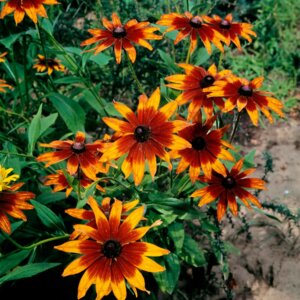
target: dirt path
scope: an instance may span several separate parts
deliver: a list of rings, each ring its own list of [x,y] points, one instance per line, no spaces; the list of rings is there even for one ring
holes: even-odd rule
[[[300,300],[300,259],[299,222],[298,227],[292,222],[285,221],[281,223],[256,213],[244,210],[249,227],[247,240],[247,231],[241,232],[245,227],[239,219],[233,219],[234,229],[228,224],[225,230],[225,239],[229,239],[241,252],[240,256],[232,255],[230,263],[233,276],[237,284],[235,291],[235,300]],[[258,171],[254,174],[259,177],[263,172],[264,162],[262,158],[265,151],[269,152],[273,158],[274,166],[274,172],[268,175],[268,190],[260,194],[259,198],[261,202],[267,201],[273,203],[286,205],[296,215],[300,207],[300,119],[298,115],[285,122],[279,122],[264,129],[257,131],[249,141],[249,146],[245,147],[246,152],[256,147],[256,161],[258,165]],[[283,220],[282,215],[276,214],[279,219]]]

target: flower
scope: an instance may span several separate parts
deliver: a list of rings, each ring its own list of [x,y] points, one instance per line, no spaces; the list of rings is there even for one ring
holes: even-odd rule
[[[64,170],[58,170],[56,174],[51,174],[46,176],[46,181],[45,179],[44,185],[48,186],[53,185],[55,186],[53,190],[53,192],[58,192],[66,189],[66,197],[68,197],[72,191],[74,189],[73,188],[68,181],[63,171]],[[80,186],[86,188],[87,188],[94,182],[84,174],[80,172]],[[97,184],[96,187],[99,191],[105,192],[105,189],[101,187],[101,186]],[[69,175],[75,177],[78,181],[78,174],[72,174],[74,175]]]
[[[4,190],[9,188],[10,187],[9,185],[11,181],[16,181],[19,177],[20,176],[15,174],[9,176],[7,175],[13,171],[13,168],[5,169],[1,164],[0,166],[0,192],[2,192]]]
[[[86,225],[90,226],[94,228],[97,228],[95,217],[93,210],[90,210],[74,208],[75,209],[69,209],[65,210],[66,213],[75,218],[88,221]],[[108,217],[111,210],[113,203],[118,199],[112,199],[108,197],[104,197],[99,207],[106,216]],[[139,200],[134,200],[127,203],[122,203],[122,207],[121,218],[122,220],[126,218],[127,216],[128,211],[132,210],[135,206],[136,207],[139,202]],[[87,235],[83,234],[79,231],[79,232],[75,230],[70,236],[71,241],[72,240],[76,238],[83,239],[87,239],[88,237]]]
[[[188,141],[192,146],[192,148],[187,148],[178,150],[174,150],[169,153],[172,158],[181,158],[177,170],[177,174],[182,172],[189,167],[189,174],[193,183],[197,179],[200,174],[201,168],[206,177],[210,178],[213,170],[225,176],[226,176],[226,169],[219,159],[234,160],[233,156],[223,147],[233,148],[230,144],[223,140],[222,138],[228,128],[228,125],[220,129],[211,130],[212,126],[216,119],[216,116],[207,119],[203,125],[202,120],[201,113],[198,117],[194,117],[193,123],[178,132],[178,135]]]
[[[65,68],[61,63],[60,65],[60,60],[48,58],[47,59],[42,55],[39,54],[37,59],[35,59],[36,63],[33,67],[33,68],[37,69],[37,72],[43,72],[47,70],[48,75],[50,75],[52,74],[54,70],[62,72],[66,69]]]
[[[129,21],[123,26],[118,16],[114,12],[112,15],[112,23],[105,18],[102,19],[103,26],[107,29],[88,29],[89,33],[93,35],[93,37],[88,39],[81,43],[81,47],[99,42],[101,42],[89,51],[95,50],[94,54],[97,54],[102,51],[113,45],[117,63],[119,64],[121,61],[121,54],[122,48],[126,51],[130,60],[134,63],[136,59],[136,51],[132,43],[135,43],[150,50],[154,49],[152,47],[146,40],[160,40],[162,37],[153,33],[158,30],[158,28],[149,26],[150,22],[138,22],[137,20],[133,19]]]
[[[232,22],[232,14],[228,14],[224,19],[214,14],[212,18],[208,16],[204,16],[203,19],[212,26],[216,30],[225,37],[224,41],[227,46],[229,46],[232,41],[240,51],[242,49],[240,43],[239,36],[241,36],[246,39],[250,43],[252,42],[251,35],[256,37],[256,33],[252,30],[252,25],[248,23],[246,23]]]
[[[265,181],[258,178],[247,178],[245,177],[254,172],[256,168],[251,168],[240,172],[243,165],[244,159],[240,159],[232,168],[230,172],[226,169],[226,175],[214,173],[210,179],[205,176],[201,176],[198,180],[209,183],[209,185],[194,192],[190,197],[201,197],[201,199],[197,206],[202,206],[211,202],[218,198],[219,199],[217,207],[217,217],[219,221],[222,219],[228,206],[235,216],[238,214],[238,208],[236,200],[236,197],[240,198],[246,207],[250,208],[249,201],[260,208],[262,207],[257,198],[246,190],[245,188],[261,189],[265,189]]]
[[[58,151],[51,152],[45,153],[37,157],[37,161],[43,162],[47,162],[46,167],[50,167],[49,166],[64,160],[67,160],[67,170],[70,174],[74,174],[78,172],[78,170],[82,170],[87,177],[95,180],[97,172],[101,172],[105,173],[107,171],[107,167],[104,167],[102,163],[100,163],[97,156],[98,156],[99,151],[105,147],[102,141],[97,141],[91,144],[85,144],[85,133],[78,131],[75,137],[75,141],[69,140],[63,141],[57,140],[53,141],[49,144],[40,143],[40,146],[58,149]]]
[[[14,11],[14,15],[15,23],[17,24],[21,22],[24,18],[25,14],[35,23],[38,21],[37,16],[38,15],[42,17],[47,18],[47,13],[44,7],[44,4],[49,5],[59,4],[60,3],[55,0],[0,0],[6,2],[1,12],[0,18],[4,18],[5,16],[10,14]]]
[[[108,126],[117,131],[118,139],[110,145],[102,156],[101,160],[118,158],[128,153],[122,165],[122,170],[126,178],[133,172],[135,185],[139,185],[144,177],[145,161],[148,160],[149,170],[153,179],[157,169],[156,160],[156,156],[168,162],[170,167],[169,156],[165,149],[167,147],[171,149],[178,149],[186,148],[191,146],[188,142],[174,134],[176,127],[175,122],[168,121],[168,118],[176,111],[177,105],[175,101],[170,102],[158,110],[160,102],[160,91],[158,87],[149,99],[144,95],[140,96],[139,103],[136,116],[128,106],[118,102],[113,103],[116,109],[128,122],[123,121],[118,119],[105,117],[103,120]]]
[[[78,287],[78,299],[82,299],[93,283],[95,286],[98,300],[111,293],[111,290],[117,299],[122,300],[126,298],[126,281],[137,297],[137,289],[147,292],[143,276],[139,270],[151,272],[160,272],[165,270],[164,268],[152,260],[147,256],[160,256],[168,254],[168,250],[159,247],[153,244],[139,241],[148,231],[151,228],[162,222],[157,222],[150,226],[135,228],[143,216],[144,208],[140,207],[136,209],[121,223],[122,201],[116,200],[113,204],[108,218],[102,211],[94,199],[90,196],[89,203],[96,218],[96,229],[87,225],[75,225],[74,228],[89,236],[90,240],[81,240],[69,241],[54,248],[61,251],[81,254],[81,256],[69,264],[64,271],[62,276],[67,276],[77,274],[85,270]]]
[[[25,215],[21,210],[29,210],[34,208],[32,205],[26,202],[27,201],[34,198],[35,194],[25,191],[17,191],[22,187],[24,183],[19,183],[9,186],[11,181],[16,181],[19,177],[19,175],[7,175],[13,170],[12,168],[6,169],[0,165],[0,229],[9,234],[11,233],[11,225],[8,216],[26,221],[27,219]]]
[[[174,89],[179,90],[184,92],[176,98],[177,103],[180,105],[190,102],[188,110],[188,119],[192,119],[194,115],[198,113],[202,106],[207,117],[211,117],[213,113],[213,102],[221,109],[225,106],[222,97],[207,98],[208,93],[203,91],[203,89],[213,85],[215,81],[231,75],[231,71],[227,70],[223,70],[218,73],[215,64],[211,65],[207,71],[204,68],[183,63],[179,64],[179,66],[185,70],[185,74],[177,74],[166,77],[166,80],[170,82],[167,86]]]
[[[5,80],[0,79],[0,92],[6,93],[4,92],[6,92],[5,88],[7,88],[12,89],[12,86],[8,84],[7,83]]]
[[[198,16],[199,15],[193,16],[190,12],[185,12],[185,14],[183,15],[176,13],[164,14],[161,18],[157,23],[158,25],[168,26],[165,32],[166,33],[171,31],[178,30],[179,32],[174,42],[175,45],[188,36],[190,36],[190,43],[191,41],[190,50],[191,53],[196,49],[197,45],[197,35],[198,35],[210,55],[212,52],[210,41],[223,53],[224,49],[221,40],[224,40],[224,37],[216,30],[211,26],[204,23],[202,17]]]
[[[262,85],[264,78],[262,77],[258,77],[249,82],[247,79],[231,76],[214,82],[214,85],[203,90],[209,93],[206,97],[223,97],[227,98],[223,111],[228,112],[232,110],[237,106],[239,112],[245,108],[253,124],[257,127],[259,118],[258,109],[267,117],[270,123],[273,123],[273,119],[268,108],[270,109],[282,117],[285,115],[282,111],[283,105],[278,99],[271,97],[273,93],[258,90]]]
[[[5,53],[0,54],[0,63],[1,63],[5,62],[5,58],[4,58],[7,54],[7,52],[3,52]]]

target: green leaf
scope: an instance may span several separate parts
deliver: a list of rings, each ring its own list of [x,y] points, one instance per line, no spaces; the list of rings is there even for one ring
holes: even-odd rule
[[[198,267],[206,265],[206,260],[203,252],[200,248],[197,242],[190,237],[189,235],[185,235],[184,242],[182,250],[182,252],[179,257],[189,264],[193,266]]]
[[[30,254],[31,250],[22,250],[17,252],[8,254],[0,257],[0,276],[4,275],[5,273],[14,268],[20,263]]]
[[[163,272],[159,272],[153,274],[162,292],[167,293],[171,295],[173,292],[177,284],[180,272],[180,265],[179,260],[176,254],[172,253],[170,253],[170,254],[166,256],[158,261],[160,265],[164,266],[167,269]]]
[[[25,33],[23,32],[15,34],[11,34],[7,37],[2,39],[0,39],[0,43],[4,45],[7,49],[10,49],[12,46],[19,38],[21,36]]]
[[[42,117],[40,121],[40,132],[39,136],[42,136],[46,131],[49,128],[54,124],[58,116],[57,112],[52,114],[46,117]]]
[[[168,226],[168,231],[169,235],[173,241],[176,249],[176,253],[178,254],[181,252],[183,245],[185,237],[185,235],[184,228],[182,223],[173,223]]]
[[[55,107],[67,126],[69,130],[75,133],[78,131],[84,131],[85,117],[85,113],[81,106],[78,103],[71,99],[63,95],[61,95],[57,93],[52,93],[48,95],[48,96],[50,100]]]
[[[195,66],[196,64],[197,66],[202,65],[208,61],[210,57],[210,56],[207,51],[206,48],[202,47],[203,48],[197,48],[197,49],[193,54],[191,57],[191,60]]]
[[[251,151],[246,155],[245,154],[244,160],[245,158],[243,167],[246,168],[250,168],[255,166],[254,159],[255,154],[256,150],[257,149],[254,149]]]
[[[95,97],[91,90],[87,89],[86,88],[83,92],[83,100],[86,102],[96,111],[102,116],[105,116],[104,110],[103,106],[105,105],[105,100],[99,97],[99,99]],[[97,85],[96,88],[97,90],[99,87],[99,85]],[[101,104],[100,102],[101,99]]]
[[[16,280],[31,277],[35,275],[57,266],[61,264],[59,263],[32,263],[34,264],[30,264],[14,269],[13,271],[6,275],[0,278],[0,285],[7,281]]]
[[[11,226],[11,234],[23,224],[23,221],[17,221],[19,222],[12,223]],[[6,241],[6,236],[5,236],[2,234],[0,234],[0,245],[5,239]]]
[[[172,59],[170,55],[159,49],[158,48],[158,52],[165,66],[170,72],[174,73],[181,72],[181,68],[177,66],[177,65]]]
[[[93,55],[88,59],[94,62],[100,66],[102,66],[107,65],[112,58],[113,57],[108,56],[103,53],[100,53],[96,55]]]
[[[60,218],[50,209],[44,205],[34,200],[31,200],[31,202],[34,206],[36,210],[38,216],[40,220],[45,226],[49,228],[62,230],[65,228],[64,224]]]
[[[50,191],[45,191],[37,197],[36,201],[45,205],[48,204],[53,203],[66,199],[66,195],[65,192],[59,192],[53,193]]]
[[[82,79],[80,77],[72,76],[67,76],[65,77],[59,78],[55,80],[54,81],[55,84],[69,84],[78,83],[82,82]]]
[[[35,144],[37,140],[40,135],[41,127],[41,120],[42,108],[42,104],[41,104],[36,115],[33,118],[29,126],[28,131],[28,153],[31,154],[32,154]]]

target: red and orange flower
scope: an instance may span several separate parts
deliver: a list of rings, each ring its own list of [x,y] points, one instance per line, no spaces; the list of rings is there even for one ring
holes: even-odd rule
[[[96,228],[86,225],[75,225],[74,229],[79,231],[89,236],[90,240],[78,240],[70,241],[55,247],[56,249],[61,251],[81,254],[81,256],[69,264],[64,271],[62,276],[67,276],[76,274],[85,271],[81,278],[78,288],[78,299],[83,298],[90,287],[94,284],[96,291],[98,300],[113,292],[114,296],[119,300],[127,299],[126,282],[131,287],[137,298],[137,289],[148,292],[145,286],[145,281],[143,276],[139,270],[151,272],[163,272],[165,269],[147,256],[160,256],[168,254],[168,250],[159,247],[153,244],[139,241],[152,227],[160,224],[162,222],[157,222],[150,226],[136,228],[137,224],[143,219],[144,208],[140,207],[136,209],[121,223],[122,202],[117,200],[113,204],[108,218],[105,214],[104,214],[95,200],[90,196],[89,202],[96,219]]]
[[[49,186],[54,185],[53,192],[58,192],[64,190],[66,190],[66,197],[68,197],[69,196],[73,189],[66,177],[63,171],[64,170],[57,170],[57,174],[51,174],[46,176],[45,180],[44,185]],[[83,173],[79,173],[80,177],[79,179],[80,183],[80,187],[87,188],[94,182]],[[96,188],[100,191],[105,193],[105,189],[98,184],[97,183]],[[73,174],[74,179],[78,180],[78,174]]]
[[[214,103],[221,109],[224,107],[224,102],[222,97],[218,97],[208,98],[207,96],[208,92],[204,92],[204,89],[213,85],[214,82],[221,79],[231,75],[231,70],[225,70],[218,72],[215,64],[211,65],[207,71],[204,68],[188,64],[180,63],[179,66],[185,70],[185,74],[177,74],[166,77],[167,81],[172,82],[167,84],[168,87],[179,90],[184,92],[176,98],[177,103],[180,105],[190,102],[188,110],[188,118],[189,120],[193,118],[200,111],[202,106],[207,117],[211,117],[213,115]]]
[[[37,72],[43,72],[47,71],[48,75],[50,75],[52,74],[54,70],[61,72],[62,72],[66,69],[65,68],[61,63],[60,65],[60,60],[50,58],[46,58],[42,55],[39,54],[37,59],[35,59],[36,63],[33,67],[33,68],[37,69]]]
[[[97,54],[113,45],[114,45],[114,49],[116,60],[118,64],[121,62],[121,58],[122,48],[126,51],[129,58],[134,63],[136,59],[136,51],[133,43],[137,44],[151,50],[153,49],[151,45],[146,40],[160,40],[162,37],[153,33],[158,30],[158,28],[149,26],[150,22],[138,22],[137,20],[133,19],[129,21],[123,26],[118,16],[114,12],[112,15],[112,23],[105,18],[102,19],[103,26],[107,29],[88,29],[89,33],[93,35],[93,37],[82,42],[80,46],[84,46],[100,42],[96,47],[88,51],[93,51],[95,50],[94,54]]]
[[[212,26],[216,30],[225,37],[224,41],[227,46],[229,46],[231,42],[235,44],[238,49],[241,50],[241,46],[239,38],[239,36],[245,38],[250,44],[252,41],[251,35],[252,36],[256,37],[256,33],[252,30],[252,25],[248,23],[245,23],[233,22],[233,19],[232,14],[229,14],[223,19],[215,14],[212,18],[208,16],[204,16],[203,19]]]
[[[27,201],[34,198],[35,194],[25,191],[18,191],[25,183],[17,183],[10,186],[10,181],[15,181],[20,177],[17,175],[9,175],[13,169],[12,168],[6,169],[0,165],[0,229],[9,234],[11,233],[11,225],[8,216],[26,221],[27,219],[25,215],[21,210],[29,210],[34,208],[31,204],[27,203]]]
[[[228,125],[220,129],[212,130],[211,129],[216,119],[216,116],[207,119],[203,125],[200,113],[199,117],[194,117],[194,122],[185,128],[179,131],[178,135],[188,141],[192,146],[192,148],[187,148],[179,150],[174,150],[169,153],[172,158],[179,158],[181,159],[177,168],[177,173],[181,173],[189,167],[189,174],[192,181],[193,182],[199,177],[201,168],[206,177],[210,178],[213,170],[225,176],[226,176],[226,169],[219,159],[229,160],[233,161],[234,159],[230,153],[224,147],[233,148],[230,144],[223,140],[222,138],[228,128]]]
[[[226,170],[226,175],[214,173],[210,179],[205,176],[201,176],[198,180],[209,183],[208,186],[194,192],[190,197],[202,197],[198,205],[202,206],[218,199],[217,210],[217,217],[219,221],[222,219],[228,206],[235,216],[238,214],[238,206],[236,200],[236,196],[243,202],[246,207],[251,208],[249,201],[261,209],[261,205],[257,198],[245,189],[251,188],[260,190],[265,189],[265,182],[258,178],[245,178],[256,170],[254,167],[241,172],[244,160],[245,159],[241,159],[232,167],[231,171]]]
[[[6,92],[5,88],[12,89],[12,86],[8,84],[5,80],[0,79],[0,92],[4,93]]]
[[[16,24],[20,23],[24,18],[25,14],[35,23],[39,22],[37,17],[38,15],[42,17],[47,18],[47,13],[44,7],[45,3],[47,5],[53,5],[58,4],[60,3],[55,0],[0,0],[6,2],[1,12],[1,13],[0,17],[3,18],[7,15],[14,13],[14,19]]]
[[[211,41],[221,52],[225,51],[221,42],[225,39],[220,33],[211,26],[204,23],[203,18],[197,15],[195,16],[188,12],[184,12],[186,13],[183,15],[176,13],[164,14],[161,18],[157,23],[158,25],[168,26],[165,32],[166,33],[171,31],[178,30],[179,32],[174,42],[175,45],[185,38],[189,36],[191,44],[190,45],[190,49],[191,53],[196,49],[197,45],[197,35],[203,43],[209,54],[212,54]]]
[[[80,169],[87,177],[95,180],[98,172],[107,173],[107,164],[99,163],[99,153],[105,148],[105,144],[102,143],[102,141],[97,141],[91,144],[85,144],[85,134],[81,131],[77,132],[75,137],[75,141],[69,140],[63,141],[57,140],[47,144],[43,143],[39,146],[52,148],[57,149],[57,151],[45,153],[37,157],[37,161],[43,162],[47,162],[46,167],[52,165],[61,161],[67,160],[67,171],[71,174],[76,174]]]
[[[273,123],[273,119],[269,110],[270,109],[282,117],[285,115],[282,111],[283,105],[278,99],[272,97],[273,93],[258,90],[262,85],[264,78],[262,77],[258,77],[249,82],[247,79],[231,76],[214,82],[213,86],[205,88],[204,91],[209,93],[206,97],[222,97],[227,98],[223,111],[228,112],[237,107],[238,111],[246,110],[253,124],[257,127],[259,118],[259,108],[265,116],[266,116],[270,123]]]
[[[83,209],[76,208],[72,209],[67,209],[65,212],[71,216],[78,219],[87,221],[89,222],[85,224],[94,228],[97,228],[95,217],[93,210],[89,210]],[[106,216],[108,217],[112,208],[113,203],[118,199],[112,199],[108,197],[104,197],[99,207]],[[121,219],[123,220],[124,219],[128,216],[128,212],[137,206],[139,202],[139,200],[134,200],[127,203],[122,203]],[[81,233],[82,232],[75,231],[70,235],[70,239],[72,240],[76,238],[81,239],[86,239],[89,237],[88,236]]]
[[[5,57],[7,54],[7,52],[3,52],[5,53],[1,53],[0,56],[0,63],[6,62],[4,61],[6,60]]]
[[[120,158],[123,154],[128,154],[122,165],[122,170],[126,178],[133,172],[134,181],[136,185],[139,185],[144,177],[145,165],[147,159],[150,173],[153,179],[157,169],[156,156],[170,163],[169,156],[165,149],[167,148],[180,150],[191,146],[188,142],[174,134],[176,130],[175,122],[168,121],[169,117],[175,112],[177,105],[175,101],[170,102],[158,110],[160,102],[160,91],[158,87],[149,99],[144,95],[140,96],[137,112],[137,116],[128,106],[118,102],[113,103],[116,109],[128,122],[113,118],[104,117],[103,120],[108,126],[117,131],[115,135],[119,138],[110,145],[100,160]]]

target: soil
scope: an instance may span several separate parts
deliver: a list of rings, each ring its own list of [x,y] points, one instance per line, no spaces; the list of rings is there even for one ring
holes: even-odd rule
[[[231,255],[229,259],[232,274],[235,282],[233,291],[235,300],[300,300],[300,243],[299,239],[300,227],[299,219],[295,222],[286,218],[282,215],[271,210],[264,210],[279,219],[279,221],[274,220],[260,213],[243,209],[241,209],[246,221],[242,223],[241,218],[234,218],[225,225],[224,239],[232,242],[234,246],[240,250],[240,255]],[[260,201],[288,207],[294,216],[299,215],[300,185],[300,112],[296,110],[284,121],[278,121],[272,125],[268,125],[263,129],[257,129],[250,126],[244,126],[245,131],[243,151],[247,152],[256,148],[255,161],[259,164],[254,177],[261,177],[264,173],[264,163],[263,154],[266,150],[273,158],[273,172],[267,175],[267,190],[259,194]]]

